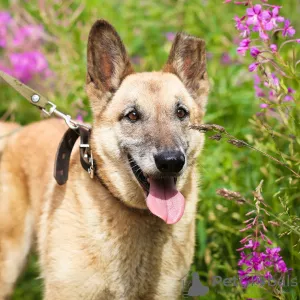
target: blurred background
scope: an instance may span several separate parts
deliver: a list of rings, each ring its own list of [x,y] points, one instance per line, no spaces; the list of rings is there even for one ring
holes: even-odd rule
[[[159,1],[117,0],[104,1],[100,0],[50,0],[10,1],[0,0],[0,69],[6,71],[45,95],[58,105],[59,109],[87,122],[92,121],[87,97],[84,90],[86,71],[86,44],[89,31],[94,21],[100,18],[106,19],[116,27],[126,46],[136,71],[147,71],[158,70],[165,64],[175,32],[182,31],[205,39],[207,44],[208,71],[212,89],[209,100],[205,122],[223,125],[231,134],[277,156],[277,145],[283,149],[290,147],[286,141],[272,137],[259,124],[258,117],[262,112],[253,87],[253,74],[248,72],[248,66],[251,61],[250,57],[242,58],[235,53],[239,40],[233,19],[235,15],[243,15],[246,7],[225,4],[220,0],[163,0]],[[240,232],[248,207],[222,198],[215,193],[218,188],[225,188],[239,192],[248,199],[253,200],[252,192],[263,179],[263,197],[274,215],[282,214],[283,220],[290,220],[289,215],[284,215],[284,206],[299,216],[299,190],[290,176],[289,171],[255,152],[245,149],[238,149],[223,141],[218,142],[207,138],[204,151],[199,160],[199,171],[201,175],[201,187],[199,209],[197,220],[197,245],[193,270],[199,272],[202,282],[210,287],[212,276],[232,277],[237,275],[237,269],[239,241],[245,236]],[[43,118],[39,112],[25,101],[13,90],[0,82],[1,97],[0,102],[0,119],[19,122],[24,125]],[[287,230],[283,226],[269,228],[269,235],[276,245],[280,246],[287,265],[291,267],[300,285],[298,236],[292,233],[279,236]],[[37,257],[33,254],[29,259],[29,265],[20,279],[13,298],[26,300],[41,299],[42,282],[39,278]],[[252,286],[245,290],[240,287],[222,287],[216,289],[211,286],[209,295],[200,299],[239,299],[267,297],[262,289]],[[280,1],[273,0],[271,4],[283,4],[282,14],[291,20],[296,30],[300,30],[300,7],[299,0]],[[290,299],[300,299],[299,287],[287,288],[286,297]]]

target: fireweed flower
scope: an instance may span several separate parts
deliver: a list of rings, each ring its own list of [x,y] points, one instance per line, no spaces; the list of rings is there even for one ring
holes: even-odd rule
[[[276,44],[272,44],[271,43],[270,48],[273,53],[277,52],[277,45]]]
[[[259,49],[255,47],[252,47],[250,50],[251,57],[252,56],[256,58],[258,55],[259,54],[261,53]]]
[[[38,41],[42,39],[43,33],[43,26],[37,25],[28,25],[24,26],[17,28],[16,32],[15,32],[13,40],[14,46],[21,46],[27,41]]]
[[[287,102],[295,100],[294,99],[292,95],[295,93],[295,90],[289,87],[288,90],[288,94],[285,96],[283,101]]]
[[[269,207],[265,202],[261,193],[262,181],[253,193],[254,197],[255,210],[249,211],[246,215],[249,219],[243,222],[243,223],[247,224],[245,228],[241,229],[240,232],[249,231],[253,231],[240,241],[241,247],[236,250],[240,252],[240,257],[238,261],[238,268],[239,266],[238,274],[241,285],[245,288],[250,284],[265,284],[267,280],[271,280],[281,278],[293,269],[288,269],[284,260],[280,253],[281,249],[278,247],[269,247],[273,244],[266,235],[267,229],[264,223],[264,221],[269,215],[265,209]],[[272,226],[278,226],[279,223],[270,221],[269,224]],[[259,79],[254,76],[255,83],[259,84]]]
[[[237,53],[244,56],[247,50],[249,50],[249,46],[251,42],[252,41],[248,38],[244,39],[240,42],[238,49],[237,47]]]
[[[265,78],[259,83],[254,83],[255,96],[267,100],[259,106],[264,109],[269,108],[271,103],[274,112],[276,107],[283,102],[289,102],[294,100],[295,91],[289,87],[287,92],[283,88],[285,81],[281,86],[279,82],[282,80],[282,77],[286,77],[284,69],[281,69],[280,60],[279,62],[280,54],[278,51],[279,45],[270,43],[269,41],[276,31],[281,31],[283,37],[287,39],[285,43],[293,42],[300,43],[300,39],[287,40],[288,38],[293,37],[296,32],[289,19],[284,18],[281,14],[281,6],[269,4],[267,0],[261,0],[259,4],[254,1],[244,1],[225,1],[225,3],[233,2],[234,4],[247,6],[244,16],[234,16],[235,28],[239,31],[239,35],[242,39],[239,43],[237,49],[237,53],[242,56],[246,55],[248,51],[254,60],[248,67],[249,72],[254,72],[258,70],[258,66],[260,66],[261,78]],[[268,65],[267,73],[265,66]],[[255,37],[255,46],[252,46],[254,42]]]
[[[38,51],[30,51],[32,52],[15,53],[11,54],[9,58],[13,69],[13,73],[15,77],[19,78],[22,82],[26,83],[33,79],[34,75],[38,74],[43,76],[45,78],[49,76],[48,62],[43,54]]]
[[[247,8],[247,16],[248,18],[246,22],[247,25],[257,25],[261,16],[262,10],[262,6],[259,4],[257,4],[253,6],[255,7],[249,8]]]
[[[44,31],[43,27],[40,25],[34,25],[30,24],[21,26],[12,18],[8,12],[0,11],[0,45],[3,49],[3,57],[0,57],[0,69],[5,72],[17,78],[22,82],[26,83],[37,77],[46,78],[51,75],[47,60],[40,50],[43,41]]]
[[[247,230],[253,230],[253,233],[247,236],[240,241],[242,247],[236,250],[240,252],[240,258],[238,262],[239,269],[238,274],[241,285],[245,288],[250,284],[263,284],[267,280],[271,280],[286,274],[287,273],[292,270],[287,268],[286,264],[280,254],[281,249],[278,247],[270,247],[271,241],[265,234],[267,230],[262,220],[265,216],[265,214],[259,206],[265,203],[257,187],[256,191],[259,196],[255,196],[256,210],[250,212],[245,215],[254,214],[253,217],[245,221],[248,225],[246,226]],[[267,104],[261,104],[261,108],[268,108]],[[245,231],[242,228],[240,232]]]
[[[8,13],[4,11],[0,11],[0,47],[4,48],[5,47],[7,43],[8,27],[8,26],[12,19],[9,13]]]
[[[174,32],[167,32],[165,35],[166,39],[171,42],[175,39],[175,35],[176,36]]]
[[[290,21],[288,20],[286,20],[284,24],[283,33],[282,31],[283,36],[288,36],[293,37],[296,32],[294,28],[291,25]]]
[[[260,104],[260,108],[264,109],[269,107],[269,105],[265,103],[261,103],[263,104]]]
[[[270,31],[278,27],[277,21],[278,22],[284,22],[284,18],[281,16],[279,16],[279,13],[280,7],[276,6],[277,7],[274,7],[272,11],[266,10],[262,12],[262,18],[265,24],[264,23],[265,30]]]
[[[258,62],[255,62],[249,65],[249,71],[252,72],[256,70],[259,64]]]

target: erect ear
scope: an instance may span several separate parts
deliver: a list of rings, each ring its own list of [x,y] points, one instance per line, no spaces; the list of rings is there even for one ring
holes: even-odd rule
[[[186,87],[190,94],[199,105],[204,108],[207,101],[207,97],[209,92],[209,85],[206,67],[206,56],[205,43],[202,39],[188,35],[184,33],[177,33],[170,52],[168,60],[163,69],[164,72],[169,72],[173,73],[179,77]]]
[[[99,20],[95,22],[90,31],[88,40],[87,57],[87,94],[93,101],[103,99],[101,98],[109,99],[118,88],[126,76],[134,72],[124,46],[119,36],[114,27],[104,20]]]

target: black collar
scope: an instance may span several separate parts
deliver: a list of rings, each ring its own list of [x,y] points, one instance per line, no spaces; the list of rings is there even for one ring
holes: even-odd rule
[[[79,136],[80,136],[80,159],[82,167],[88,172],[91,178],[93,178],[95,173],[95,164],[89,142],[91,133],[91,128],[87,126],[79,124],[77,129],[68,129],[62,138],[58,148],[55,161],[54,172],[54,176],[58,184],[62,185],[66,183],[68,179],[69,167],[70,157],[74,146]]]

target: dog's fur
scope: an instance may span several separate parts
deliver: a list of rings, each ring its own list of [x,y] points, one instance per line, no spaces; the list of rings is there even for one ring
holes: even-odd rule
[[[196,159],[203,145],[204,138],[201,133],[189,129],[189,124],[201,124],[208,92],[208,84],[205,59],[205,43],[201,40],[183,33],[177,34],[166,65],[162,72],[135,73],[120,38],[112,26],[101,19],[95,23],[90,32],[88,44],[88,65],[86,90],[91,102],[93,117],[93,127],[91,139],[91,147],[97,167],[97,176],[92,180],[80,164],[79,151],[74,149],[72,155],[68,182],[62,186],[57,185],[52,175],[56,149],[66,127],[62,121],[54,119],[31,124],[10,137],[2,155],[0,171],[0,300],[4,300],[12,293],[13,287],[25,263],[33,240],[37,236],[41,270],[45,289],[44,296],[45,300],[78,299],[92,300],[109,299],[177,299],[181,293],[182,278],[187,274],[192,263],[195,243],[195,219],[198,194],[197,183]],[[159,150],[180,148],[185,153],[186,163],[178,178],[177,187],[186,199],[185,213],[177,224],[169,225],[154,215],[147,209],[144,190],[132,172],[127,155],[131,155],[146,175],[157,177],[161,176],[152,158]],[[124,118],[125,110],[134,106],[138,108],[142,116],[140,121],[133,123]],[[191,112],[185,120],[179,120],[174,112],[179,101]]]

